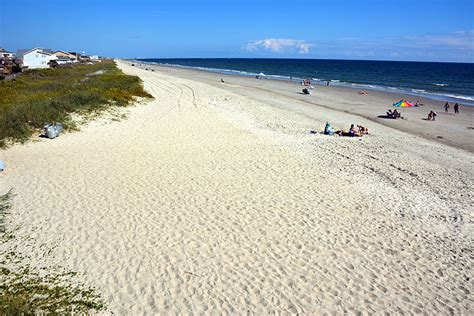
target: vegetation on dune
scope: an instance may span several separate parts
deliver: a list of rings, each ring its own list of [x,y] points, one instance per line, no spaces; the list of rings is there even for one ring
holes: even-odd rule
[[[113,61],[105,61],[94,65],[84,64],[78,64],[71,67],[63,68],[30,70],[13,80],[0,82],[0,147],[4,147],[9,139],[15,142],[22,142],[28,139],[35,130],[43,127],[45,123],[54,122],[61,122],[67,130],[73,127],[70,114],[75,113],[85,114],[100,111],[108,108],[112,105],[125,106],[131,103],[135,97],[152,97],[143,88],[141,80],[137,77],[126,75],[118,69]]]
[[[5,216],[8,211],[11,207],[12,189],[5,194],[1,196],[0,197],[0,233],[4,233],[5,231]]]
[[[40,269],[34,268],[27,264],[25,259],[10,242],[16,238],[10,231],[1,235],[0,242],[0,315],[24,315],[47,314],[87,314],[105,309],[103,302],[95,290],[75,281],[76,273],[67,271],[59,267],[44,267]],[[11,208],[12,190],[0,197],[0,212],[3,216]]]

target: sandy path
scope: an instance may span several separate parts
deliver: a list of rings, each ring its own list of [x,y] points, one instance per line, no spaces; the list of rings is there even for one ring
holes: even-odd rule
[[[2,176],[1,191],[14,187],[17,194],[9,221],[9,227],[19,226],[18,234],[34,237],[30,242],[55,246],[48,258],[37,249],[37,261],[59,263],[79,272],[102,292],[111,310],[118,314],[189,312],[327,312],[362,311],[472,313],[472,212],[472,155],[417,138],[406,139],[395,148],[388,147],[389,136],[374,136],[359,140],[307,135],[305,131],[319,121],[267,104],[195,81],[137,69],[121,64],[126,72],[140,75],[156,101],[129,109],[129,118],[119,122],[96,121],[77,133],[63,135],[54,141],[43,140],[1,152],[8,168]],[[447,157],[455,160],[455,168],[449,168],[438,163]],[[341,121],[350,114],[328,111]],[[378,134],[392,133],[390,128],[376,126]],[[408,135],[393,131],[400,139]]]

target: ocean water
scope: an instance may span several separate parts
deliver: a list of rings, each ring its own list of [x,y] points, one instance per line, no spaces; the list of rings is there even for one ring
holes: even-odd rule
[[[344,60],[292,59],[216,59],[212,58],[206,59],[138,59],[142,62],[152,63],[205,70],[220,73],[227,73],[248,76],[255,76],[262,72],[269,78],[280,80],[295,80],[299,81],[305,78],[311,78],[315,84],[325,84],[326,80],[331,80],[331,85],[347,86],[359,89],[399,92],[415,96],[422,96],[434,99],[458,102],[474,106],[474,64],[470,63],[401,62],[395,61],[366,61]]]

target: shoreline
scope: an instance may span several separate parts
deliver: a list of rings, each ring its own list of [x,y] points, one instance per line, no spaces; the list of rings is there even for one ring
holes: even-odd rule
[[[474,106],[461,105],[461,110],[458,116],[453,115],[452,112],[446,115],[443,109],[444,101],[435,100],[425,97],[416,98],[424,105],[419,107],[397,109],[402,112],[405,119],[401,120],[392,120],[379,117],[389,109],[395,108],[391,105],[399,100],[411,98],[406,94],[393,92],[372,90],[366,95],[358,95],[357,90],[350,87],[330,86],[316,86],[312,91],[313,95],[305,96],[300,93],[303,87],[299,83],[268,79],[259,79],[231,74],[220,74],[203,70],[144,63],[140,66],[136,61],[122,60],[129,64],[134,63],[137,68],[146,68],[159,70],[174,76],[187,76],[217,87],[225,86],[228,90],[256,98],[261,98],[260,94],[264,94],[267,98],[271,93],[285,98],[290,102],[295,102],[308,106],[316,106],[357,115],[374,122],[416,135],[430,140],[474,153]],[[425,120],[430,109],[438,113],[437,120],[433,122]],[[225,79],[224,86],[219,80],[220,76]],[[348,126],[341,126],[341,129],[348,129]]]
[[[409,95],[412,99],[423,98],[431,100],[444,102],[457,103],[463,106],[467,106],[474,107],[474,100],[470,97],[448,93],[444,94],[435,91],[423,93],[414,88],[396,88],[376,83],[356,83],[337,80],[330,80],[332,86],[357,90],[364,90],[384,92],[398,94]],[[250,78],[254,78],[259,74],[240,70],[228,69],[210,68],[194,66],[188,66],[177,64],[158,63],[156,62],[137,59],[124,59],[127,61],[151,65],[167,67],[201,71],[222,75],[240,76]],[[290,83],[300,83],[306,78],[295,77],[291,79],[292,77],[284,75],[276,75],[268,74],[264,79],[279,81]],[[323,79],[311,78],[314,86],[326,86],[327,80]]]

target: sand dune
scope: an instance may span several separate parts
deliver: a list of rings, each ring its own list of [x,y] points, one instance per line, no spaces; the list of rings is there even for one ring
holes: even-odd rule
[[[99,289],[111,310],[117,314],[168,313],[246,313],[305,313],[342,312],[443,313],[469,314],[473,312],[472,285],[472,227],[473,157],[470,153],[407,134],[347,113],[315,107],[311,114],[296,111],[277,96],[264,101],[188,78],[157,71],[151,72],[120,62],[120,67],[127,73],[139,75],[156,100],[126,110],[128,118],[119,122],[99,120],[83,127],[81,132],[65,134],[54,140],[43,140],[13,147],[0,153],[8,168],[1,176],[0,191],[15,188],[14,206],[8,220],[9,227],[18,227],[18,234],[33,237],[24,248],[36,255],[37,264],[58,263],[80,273],[85,280]],[[353,121],[370,126],[373,135],[358,139],[328,137],[307,132],[322,124],[329,118],[337,124]],[[47,244],[54,250],[46,257],[36,244]]]

